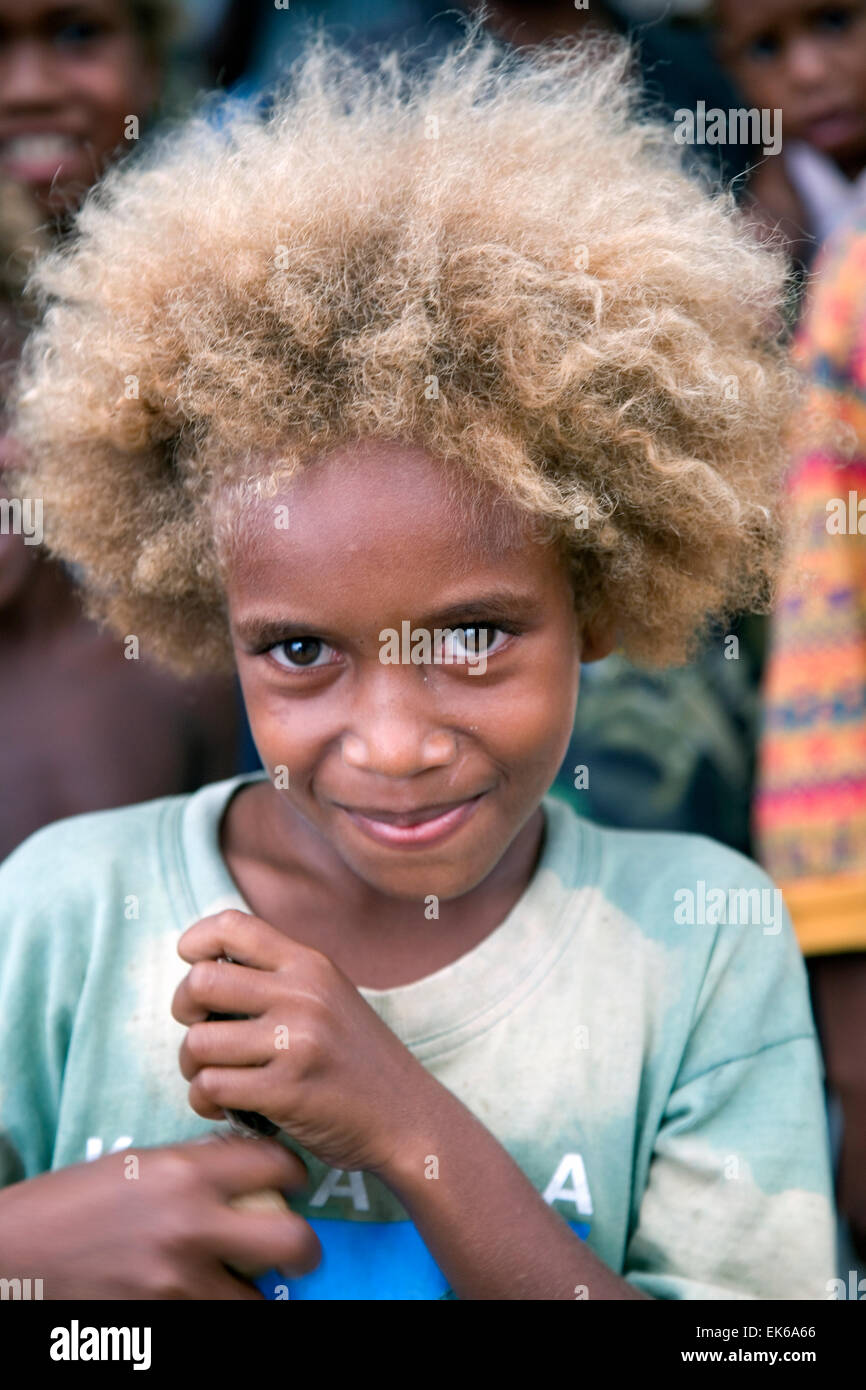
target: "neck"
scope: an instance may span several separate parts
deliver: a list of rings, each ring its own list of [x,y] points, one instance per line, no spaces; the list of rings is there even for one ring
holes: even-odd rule
[[[294,860],[302,859],[316,877],[325,882],[345,906],[355,928],[363,935],[368,929],[379,940],[392,934],[403,937],[407,923],[417,923],[419,902],[386,895],[360,879],[271,787],[266,787],[255,811],[249,842],[257,858],[269,860],[273,868],[279,869],[287,842],[291,845]],[[504,916],[526,889],[541,855],[545,819],[540,807],[534,811],[488,876],[466,894],[447,900],[449,930],[459,932],[463,923],[473,924],[495,906],[495,916]]]

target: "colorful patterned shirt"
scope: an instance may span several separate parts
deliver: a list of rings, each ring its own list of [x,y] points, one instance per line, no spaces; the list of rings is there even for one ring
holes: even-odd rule
[[[818,262],[806,316],[794,344],[795,359],[809,379],[806,400],[793,431],[793,462],[791,470],[792,535],[774,617],[764,686],[765,716],[753,823],[759,856],[784,892],[804,953],[815,954],[866,949],[866,212],[857,219],[827,244]]]

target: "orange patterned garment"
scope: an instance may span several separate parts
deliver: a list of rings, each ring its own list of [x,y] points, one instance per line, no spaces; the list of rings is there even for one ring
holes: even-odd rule
[[[765,866],[782,889],[804,953],[819,954],[866,949],[866,211],[827,245],[817,264],[806,315],[794,345],[794,356],[809,382],[804,406],[794,431],[790,487],[792,534],[772,625],[771,643],[764,685],[764,722],[754,814],[756,843]]]

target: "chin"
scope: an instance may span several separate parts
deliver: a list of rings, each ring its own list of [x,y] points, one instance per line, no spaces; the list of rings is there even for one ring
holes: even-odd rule
[[[396,865],[389,869],[350,864],[353,871],[371,887],[389,897],[422,903],[433,895],[440,903],[463,896],[484,881],[498,862],[498,857],[482,865],[459,862],[426,868],[421,864]]]

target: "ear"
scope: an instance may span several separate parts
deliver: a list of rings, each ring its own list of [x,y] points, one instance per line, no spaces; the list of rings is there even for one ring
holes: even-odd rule
[[[614,631],[606,629],[595,629],[590,627],[583,631],[580,661],[584,664],[604,659],[614,650],[617,644]]]

